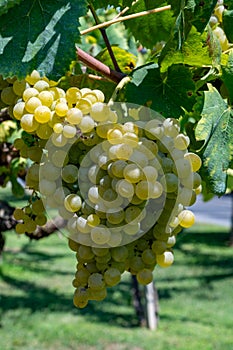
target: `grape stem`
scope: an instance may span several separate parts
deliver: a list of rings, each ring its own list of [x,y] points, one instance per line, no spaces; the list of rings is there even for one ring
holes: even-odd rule
[[[91,69],[95,71],[100,73],[111,81],[116,82],[114,83],[119,83],[126,75],[121,72],[116,72],[118,71],[113,70],[98,60],[82,50],[83,49],[77,48],[76,52],[78,57],[78,60]]]
[[[171,8],[171,6],[169,5],[162,7],[136,13],[125,16],[121,16],[113,19],[96,25],[92,27],[86,29],[82,31],[80,31],[80,34],[83,35],[90,33],[92,31],[102,28],[107,27],[113,24],[131,19],[141,17],[147,15],[164,11],[172,9]]]

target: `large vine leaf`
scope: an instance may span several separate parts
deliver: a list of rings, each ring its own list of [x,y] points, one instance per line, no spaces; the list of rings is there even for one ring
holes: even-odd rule
[[[233,43],[233,25],[232,27],[233,19],[233,10],[225,10],[223,13],[223,28],[229,42]]]
[[[162,41],[167,41],[170,36],[171,30],[174,24],[174,19],[172,11],[168,10],[169,11],[164,11],[133,19],[125,22],[125,26],[130,29],[135,38],[144,46],[148,48],[153,48],[157,42]],[[168,4],[163,0],[139,0],[133,5],[131,9],[131,13],[136,13],[152,9],[162,7]]]
[[[132,80],[126,85],[126,100],[132,103],[136,103],[140,105],[146,105],[167,117],[171,117],[178,118],[184,114],[184,110],[190,111],[195,101],[194,94],[195,86],[192,80],[192,77],[189,69],[182,65],[173,65],[169,67],[166,74],[161,74],[159,67],[155,64],[148,64],[150,65],[143,66],[135,70],[132,74]]]
[[[231,52],[229,54],[228,61],[226,66],[222,66],[222,79],[224,83],[228,93],[229,97],[230,103],[233,104],[233,50],[231,50]]]
[[[209,66],[212,64],[212,60],[210,56],[209,46],[207,46],[207,33],[201,34],[193,27],[189,34],[187,40],[185,41],[181,50],[175,50],[172,46],[169,51],[161,63],[161,67],[164,72],[167,68],[167,67],[173,64],[181,63],[192,66],[198,67]]]
[[[226,190],[227,171],[232,157],[233,135],[233,111],[222,98],[216,88],[215,88],[210,84],[208,85],[209,91],[204,91],[204,106],[201,115],[202,117],[198,123],[195,132],[197,140],[205,140],[205,143],[200,153],[203,161],[203,164],[201,170],[201,174],[205,180],[207,189],[208,191],[218,195],[224,194]]]
[[[21,2],[23,0],[0,0],[0,16],[5,13],[7,13],[8,10]]]
[[[75,44],[79,39],[80,35],[77,27],[79,26],[78,18],[86,13],[86,0],[80,0],[71,1],[65,0],[54,1],[38,0],[33,1],[28,0],[24,0],[20,5],[14,7],[1,17],[0,28],[0,73],[5,77],[17,75],[22,77],[34,69],[55,79],[61,76],[69,67],[70,62],[76,58]]]

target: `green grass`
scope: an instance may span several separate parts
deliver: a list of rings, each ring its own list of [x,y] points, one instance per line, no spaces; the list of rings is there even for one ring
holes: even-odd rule
[[[37,242],[29,242],[28,238],[23,236],[18,237],[12,231],[6,234],[7,242],[0,268],[0,349],[9,350],[145,350],[232,350],[233,338],[232,326],[233,322],[233,250],[227,246],[228,234],[227,229],[208,225],[197,225],[181,234],[175,247],[175,264],[167,269],[156,268],[154,278],[159,294],[159,326],[156,332],[144,328],[140,328],[132,304],[129,275],[125,274],[120,285],[109,290],[107,299],[102,302],[91,302],[85,310],[78,310],[72,305],[73,288],[71,283],[75,272],[75,256],[67,247],[67,240],[62,236],[55,235]],[[13,205],[14,198],[10,201]]]

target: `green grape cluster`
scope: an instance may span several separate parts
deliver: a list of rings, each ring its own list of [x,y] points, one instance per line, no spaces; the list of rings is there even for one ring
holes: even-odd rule
[[[211,17],[209,22],[213,30],[214,35],[216,36],[219,41],[222,51],[225,51],[229,49],[230,45],[228,40],[222,27],[222,21],[223,13],[225,9],[223,0],[218,0],[214,10],[214,12]]]
[[[104,103],[105,96],[100,90],[80,89],[72,87],[65,91],[34,72],[25,79],[27,86],[13,109],[14,117],[19,120],[26,133],[24,137],[15,141],[15,147],[19,149],[22,156],[33,160],[26,177],[26,185],[35,192],[39,192],[45,207],[56,208],[58,214],[67,221],[66,231],[68,235],[70,248],[77,253],[77,270],[73,284],[75,288],[74,303],[77,307],[85,307],[89,300],[101,300],[106,297],[107,289],[119,283],[123,272],[128,271],[136,276],[139,283],[146,284],[152,281],[154,266],[169,267],[174,259],[172,248],[176,241],[176,236],[182,229],[192,226],[195,220],[193,213],[185,208],[195,203],[196,195],[201,192],[201,179],[198,171],[201,165],[201,160],[197,155],[188,151],[189,138],[180,132],[179,122],[172,118],[165,119],[147,108],[119,103],[108,104]],[[35,216],[31,207],[27,209],[30,219]]]
[[[42,226],[46,224],[47,220],[46,212],[44,207],[43,202],[40,198],[36,197],[37,198],[33,198],[29,201],[28,205],[23,208],[16,208],[13,213],[14,219],[18,221],[15,228],[16,232],[16,233],[20,234],[27,233],[32,233],[36,230],[37,226]]]

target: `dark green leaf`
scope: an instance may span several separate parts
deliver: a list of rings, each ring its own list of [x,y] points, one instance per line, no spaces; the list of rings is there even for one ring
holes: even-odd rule
[[[130,20],[125,22],[125,26],[130,29],[130,30],[137,40],[144,46],[148,48],[153,48],[157,42],[162,41],[167,41],[170,36],[171,30],[174,24],[174,17],[172,17],[173,13],[169,10],[157,13],[156,13],[141,17]],[[167,3],[163,0],[139,0],[133,5],[131,9],[131,13],[136,13],[156,8],[167,5]]]
[[[126,98],[128,102],[136,103],[139,105],[145,105],[149,106],[153,109],[165,116],[177,118],[184,114],[184,109],[188,111],[191,110],[195,100],[193,95],[195,88],[190,71],[188,68],[182,65],[173,65],[168,68],[167,74],[162,75],[158,66],[154,64],[150,64],[139,68],[133,72],[131,82],[126,87]]]
[[[216,89],[210,84],[208,84],[209,90],[204,92],[204,104],[201,116],[202,116],[196,128],[196,136],[197,140],[205,140],[204,146],[201,152],[203,163],[201,171],[201,174],[205,180],[207,189],[210,192],[220,195],[224,194],[226,189],[227,170],[232,157],[233,129],[233,111],[228,106]]]
[[[233,43],[233,10],[225,10],[223,13],[223,28],[229,42]]]
[[[0,29],[0,72],[4,77],[17,75],[22,77],[34,69],[55,79],[60,77],[69,67],[70,62],[76,58],[75,44],[79,39],[80,34],[77,28],[79,24],[78,18],[86,13],[86,4],[85,0],[77,0],[72,2],[65,0],[54,1],[38,0],[33,1],[25,0],[19,5],[9,10],[5,15],[1,16]]]
[[[5,13],[7,13],[9,9],[20,3],[23,0],[0,0],[0,16]]]
[[[193,20],[192,22],[199,32],[203,32],[205,28],[208,23],[212,13],[217,3],[217,0],[205,0],[203,1],[199,0],[195,0],[196,5],[195,7]]]
[[[131,6],[131,5],[134,0],[107,0],[109,1],[103,0],[93,0],[90,2],[92,2],[95,8],[95,9],[102,8],[106,8],[110,5],[114,6],[115,7],[121,6],[122,7]]]
[[[233,104],[233,50],[231,50],[231,51],[228,58],[228,62],[226,66],[222,66],[222,79],[224,83],[228,93],[229,99],[231,104]]]

